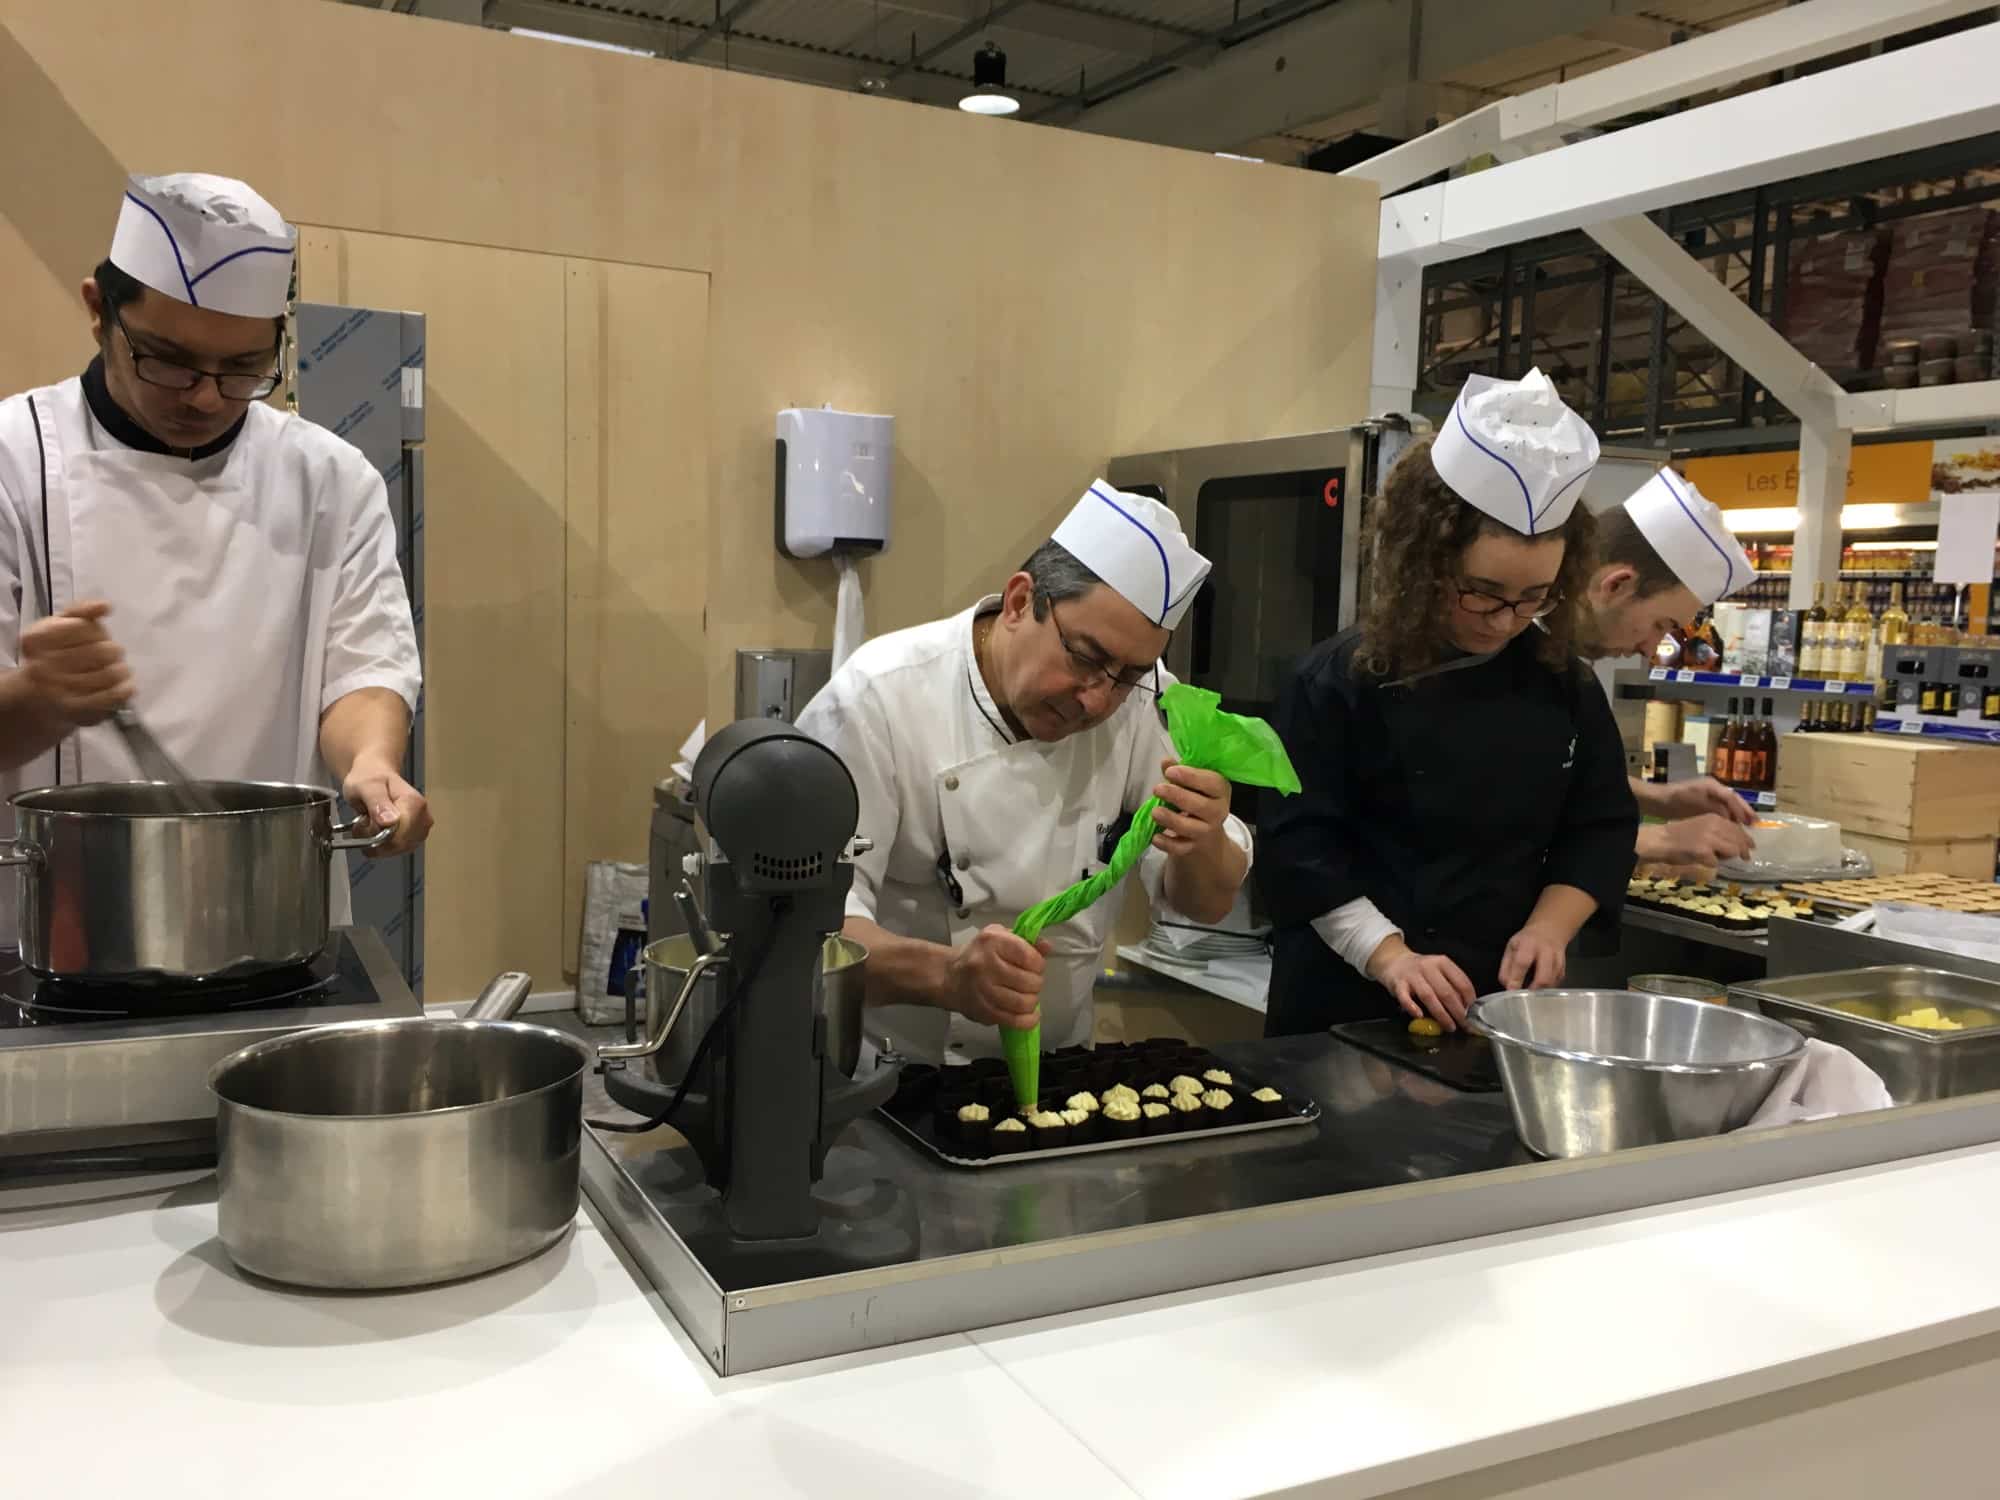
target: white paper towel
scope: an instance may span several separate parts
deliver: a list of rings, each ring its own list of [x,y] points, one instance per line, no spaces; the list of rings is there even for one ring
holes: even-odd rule
[[[1767,1099],[1741,1130],[1755,1130],[1889,1108],[1894,1103],[1879,1075],[1848,1050],[1809,1037],[1804,1052],[1773,1089]]]
[[[831,664],[832,670],[837,672],[865,636],[862,592],[857,562],[853,557],[844,553],[835,553],[835,560],[839,573]]]

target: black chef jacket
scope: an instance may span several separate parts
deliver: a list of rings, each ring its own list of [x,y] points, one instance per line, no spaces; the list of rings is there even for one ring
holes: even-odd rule
[[[1538,633],[1526,630],[1490,660],[1399,685],[1356,674],[1357,630],[1318,644],[1298,665],[1281,698],[1275,722],[1303,785],[1300,795],[1263,794],[1254,872],[1274,925],[1274,963],[1265,1034],[1301,1034],[1344,1021],[1401,1013],[1390,993],[1330,950],[1309,923],[1357,897],[1371,898],[1417,952],[1443,953],[1458,963],[1482,994],[1499,988],[1498,969],[1505,946],[1526,922],[1545,886],[1573,885],[1597,899],[1591,929],[1614,936],[1634,856],[1638,812],[1627,782],[1622,746],[1607,702],[1581,662],[1558,674],[1537,659]]]

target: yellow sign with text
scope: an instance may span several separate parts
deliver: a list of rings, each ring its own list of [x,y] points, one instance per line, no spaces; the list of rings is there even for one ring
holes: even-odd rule
[[[1690,458],[1684,462],[1686,476],[1704,496],[1723,509],[1797,505],[1800,455],[1796,450],[1753,454]],[[1844,503],[1918,504],[1931,500],[1934,445],[1930,441],[1858,445],[1852,451]]]

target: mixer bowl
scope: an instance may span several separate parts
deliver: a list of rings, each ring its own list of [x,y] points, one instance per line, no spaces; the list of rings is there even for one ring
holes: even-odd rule
[[[867,948],[844,936],[826,938],[814,997],[816,1009],[825,1019],[827,1051],[841,1075],[851,1077],[858,1066],[866,975]],[[724,1002],[723,971],[712,970],[703,975],[661,1048],[646,1060],[650,1071],[660,1082],[677,1083],[689,1069],[695,1051]],[[645,1035],[654,1035],[682,987],[698,952],[691,937],[680,935],[657,940],[644,949]]]
[[[1802,1035],[1760,1015],[1681,997],[1616,990],[1527,990],[1498,993],[1478,1000],[1468,1014],[1467,1027],[1491,1043],[1518,1134],[1540,1156],[1570,1158],[1723,1133],[1746,1124],[1805,1046]]]

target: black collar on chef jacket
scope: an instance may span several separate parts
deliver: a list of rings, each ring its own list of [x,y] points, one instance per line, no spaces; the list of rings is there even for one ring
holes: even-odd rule
[[[220,437],[194,449],[178,449],[169,446],[141,426],[119,406],[109,391],[105,376],[103,355],[93,359],[81,377],[83,390],[92,415],[112,438],[128,448],[151,454],[194,460],[204,459],[226,450],[239,435],[247,419],[247,411]]]

